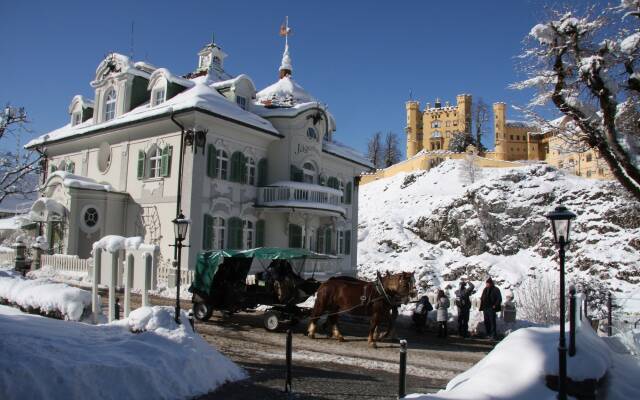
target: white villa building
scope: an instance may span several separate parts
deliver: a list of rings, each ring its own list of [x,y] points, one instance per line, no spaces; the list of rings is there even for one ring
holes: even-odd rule
[[[113,53],[100,63],[91,86],[96,90],[93,101],[76,95],[69,106],[69,124],[30,141],[26,147],[40,151],[45,156],[40,197],[32,206],[31,216],[40,223],[53,252],[90,258],[93,243],[105,235],[142,236],[145,242],[160,247],[160,266],[170,267],[174,257],[174,231],[172,220],[181,212],[192,221],[182,258],[182,267],[193,269],[197,253],[203,249],[271,247],[296,247],[337,256],[325,265],[328,274],[355,274],[358,218],[358,178],[372,166],[364,157],[334,141],[335,121],[325,105],[317,101],[292,79],[292,66],[287,43],[276,83],[258,92],[248,75],[230,76],[223,68],[225,55],[217,44],[211,43],[200,50],[197,70],[185,76]]]

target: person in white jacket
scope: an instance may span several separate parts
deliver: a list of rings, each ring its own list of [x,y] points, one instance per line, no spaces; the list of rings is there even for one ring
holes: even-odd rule
[[[438,329],[438,337],[446,338],[447,336],[448,309],[450,306],[450,302],[444,291],[445,290],[439,290],[437,295],[436,304],[437,317]]]

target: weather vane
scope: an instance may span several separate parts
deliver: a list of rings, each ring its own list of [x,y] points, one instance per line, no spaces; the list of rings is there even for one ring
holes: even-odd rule
[[[288,44],[288,36],[291,35],[291,29],[288,24],[288,16],[286,16],[285,19],[285,23],[281,25],[279,35],[285,37],[285,44]]]

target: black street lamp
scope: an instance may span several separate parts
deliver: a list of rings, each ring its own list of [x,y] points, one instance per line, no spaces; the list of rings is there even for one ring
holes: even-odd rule
[[[561,400],[567,400],[566,384],[567,380],[567,351],[565,335],[565,247],[569,242],[570,227],[571,221],[577,217],[564,206],[557,206],[554,211],[547,214],[546,217],[550,220],[553,232],[555,243],[559,246],[560,266],[560,331],[558,351],[559,353],[559,369],[558,398]]]
[[[181,272],[181,264],[182,248],[185,247],[182,243],[186,238],[190,222],[181,212],[172,222],[174,224],[175,242],[175,246],[177,250],[176,271],[177,275],[176,282],[176,296],[175,319],[176,323],[180,324],[180,294]]]

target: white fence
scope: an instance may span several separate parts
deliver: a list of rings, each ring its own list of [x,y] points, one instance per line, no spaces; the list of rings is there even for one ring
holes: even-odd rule
[[[0,255],[0,265],[7,264],[14,264],[16,255],[15,251],[8,251],[6,252],[1,252]]]
[[[175,274],[176,269],[171,266],[165,266],[159,266],[157,270],[157,279],[159,283],[165,284],[169,284],[169,277]],[[181,279],[180,283],[182,287],[187,287],[191,285],[194,279],[194,270],[189,270],[181,269]]]
[[[41,266],[48,266],[56,270],[64,271],[79,272],[89,273],[89,269],[93,262],[93,258],[82,259],[77,256],[71,255],[47,255],[45,254],[41,256]]]

